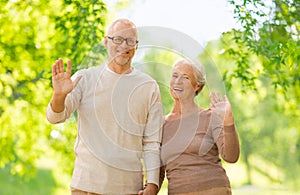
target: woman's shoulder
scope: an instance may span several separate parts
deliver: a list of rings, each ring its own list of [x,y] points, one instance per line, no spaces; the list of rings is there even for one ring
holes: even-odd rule
[[[203,115],[211,114],[211,109],[209,108],[203,108],[199,107],[199,114],[205,114]]]
[[[209,108],[204,108],[206,109],[199,110],[199,118],[202,120],[205,118],[209,119],[210,118],[212,114],[212,110]]]
[[[173,113],[170,113],[164,116],[164,122],[168,122],[180,119],[180,116],[177,115]]]

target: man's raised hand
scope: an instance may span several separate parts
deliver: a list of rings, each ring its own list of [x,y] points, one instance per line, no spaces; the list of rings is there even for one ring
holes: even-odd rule
[[[63,61],[60,57],[52,66],[52,83],[54,91],[54,94],[57,95],[65,96],[73,90],[81,78],[82,77],[78,77],[73,81],[71,80],[71,76],[72,64],[71,60],[68,60],[67,64],[66,73],[64,70],[64,66]]]

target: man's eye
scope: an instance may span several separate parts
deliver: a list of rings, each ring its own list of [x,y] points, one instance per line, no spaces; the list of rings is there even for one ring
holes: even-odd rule
[[[135,40],[133,39],[127,39],[127,43],[130,44],[135,44]]]
[[[113,39],[117,42],[122,42],[123,39],[120,37],[116,37]]]

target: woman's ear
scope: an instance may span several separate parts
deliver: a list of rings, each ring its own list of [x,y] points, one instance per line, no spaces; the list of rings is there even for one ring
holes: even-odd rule
[[[197,84],[197,86],[195,88],[195,95],[198,95],[201,91],[204,85]]]

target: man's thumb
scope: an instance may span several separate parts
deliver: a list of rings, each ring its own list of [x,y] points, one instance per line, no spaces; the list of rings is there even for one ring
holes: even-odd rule
[[[140,190],[138,193],[138,195],[143,195],[143,190]]]
[[[75,88],[82,77],[81,75],[77,77],[73,82],[73,90]]]

